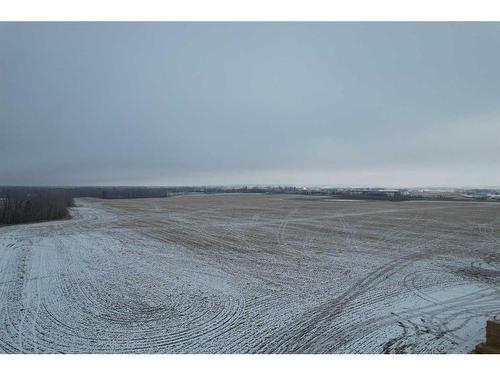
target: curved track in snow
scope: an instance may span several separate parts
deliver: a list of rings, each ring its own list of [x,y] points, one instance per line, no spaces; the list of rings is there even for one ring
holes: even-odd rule
[[[335,201],[318,197],[250,195],[188,195],[163,199],[109,200],[81,199],[73,212],[73,219],[0,228],[0,352],[11,353],[408,353],[434,353],[467,352],[483,339],[485,318],[500,312],[500,205],[490,203],[386,202]]]

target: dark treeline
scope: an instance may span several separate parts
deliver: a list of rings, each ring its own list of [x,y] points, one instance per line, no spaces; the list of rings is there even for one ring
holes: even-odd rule
[[[73,197],[90,197],[108,199],[148,198],[167,197],[173,195],[189,193],[204,193],[208,194],[221,193],[289,193],[294,194],[299,193],[304,194],[305,192],[295,187],[288,186],[270,187],[247,187],[249,186],[233,187],[201,186],[179,186],[175,187],[69,187],[64,189],[70,192]]]
[[[443,195],[423,196],[417,192],[404,189],[394,189],[368,188],[364,189],[352,188],[310,188],[291,186],[237,186],[233,187],[221,186],[188,186],[166,187],[95,187],[0,187],[0,224],[13,224],[47,220],[60,219],[68,216],[68,209],[73,203],[73,198],[82,197],[89,197],[105,199],[160,198],[181,194],[198,193],[210,194],[225,193],[248,193],[281,194],[316,195],[344,199],[361,199],[397,201],[408,200],[454,200],[458,198]],[[483,189],[481,190],[463,191],[469,195],[457,199],[466,200],[499,200],[499,192],[495,190]]]
[[[172,191],[172,188],[149,187],[69,187],[65,189],[74,197],[88,197],[108,199],[118,199],[141,198],[153,198],[166,197],[170,195]]]
[[[0,188],[0,225],[5,224],[16,224],[50,220],[62,219],[69,216],[68,207],[73,206],[73,199],[71,193],[63,189],[51,188],[2,187]]]

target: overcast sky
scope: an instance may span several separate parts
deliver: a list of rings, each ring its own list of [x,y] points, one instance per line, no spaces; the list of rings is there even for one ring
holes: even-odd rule
[[[1,23],[0,28],[0,184],[63,185],[302,184],[310,185],[457,186],[500,186],[500,23],[127,23],[18,23]]]

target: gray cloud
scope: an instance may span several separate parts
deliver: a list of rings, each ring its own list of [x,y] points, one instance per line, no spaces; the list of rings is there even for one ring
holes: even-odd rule
[[[153,184],[157,185],[190,184],[273,183],[411,185],[500,185],[500,23],[1,23],[0,28],[0,184]]]

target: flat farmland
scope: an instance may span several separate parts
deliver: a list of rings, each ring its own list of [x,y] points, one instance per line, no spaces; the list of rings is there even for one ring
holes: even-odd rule
[[[35,353],[468,353],[484,339],[485,319],[500,312],[500,205],[495,203],[457,202],[426,202],[342,201],[319,197],[247,194],[196,195],[192,194],[159,199],[104,200],[80,198],[72,211],[73,219],[0,228],[0,351]]]

